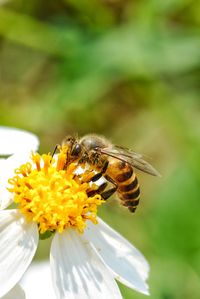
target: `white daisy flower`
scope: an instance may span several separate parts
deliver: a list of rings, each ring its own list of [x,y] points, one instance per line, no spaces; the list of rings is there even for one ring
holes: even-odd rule
[[[40,236],[45,237],[53,234],[53,238],[50,253],[50,262],[52,281],[56,296],[60,299],[97,298],[122,298],[115,278],[127,286],[144,294],[148,294],[148,286],[146,282],[149,270],[148,263],[139,251],[119,234],[97,217],[97,208],[104,202],[99,194],[90,197],[86,191],[96,190],[98,186],[86,182],[91,173],[86,172],[80,175],[76,174],[77,164],[70,164],[67,170],[63,170],[67,154],[61,151],[56,160],[49,154],[41,156],[37,153],[28,158],[28,153],[16,154],[4,161],[0,171],[0,208],[5,209],[0,211],[0,298],[9,292],[19,281],[30,264],[35,254]],[[16,209],[5,210],[13,201],[18,205]],[[15,168],[15,175],[11,175]]]

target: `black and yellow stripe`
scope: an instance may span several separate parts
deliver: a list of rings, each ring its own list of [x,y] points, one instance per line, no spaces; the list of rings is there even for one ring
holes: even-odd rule
[[[140,195],[140,190],[139,183],[133,168],[130,164],[124,162],[118,161],[115,162],[117,163],[112,163],[112,165],[109,165],[108,168],[109,175],[114,179],[118,186],[117,191],[119,197],[123,205],[127,207],[131,212],[135,212],[136,208],[139,203]]]

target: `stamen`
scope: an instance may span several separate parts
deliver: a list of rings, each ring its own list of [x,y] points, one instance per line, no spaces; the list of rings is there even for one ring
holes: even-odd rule
[[[36,222],[40,233],[45,235],[51,235],[47,232],[52,232],[56,231],[61,232],[69,227],[71,227],[82,233],[86,226],[86,221],[90,220],[94,223],[97,223],[96,215],[98,207],[104,202],[99,194],[92,196],[88,196],[88,190],[97,190],[98,186],[93,183],[91,184],[87,182],[89,177],[94,175],[94,173],[91,169],[85,173],[77,175],[76,172],[77,168],[77,164],[72,163],[65,169],[66,163],[67,151],[60,148],[60,152],[56,161],[50,154],[46,155],[32,154],[31,158],[32,163],[29,162],[20,166],[19,168],[15,170],[16,175],[8,181],[12,187],[8,189],[10,192],[14,193],[14,200],[21,212],[24,214],[28,221],[32,221]]]

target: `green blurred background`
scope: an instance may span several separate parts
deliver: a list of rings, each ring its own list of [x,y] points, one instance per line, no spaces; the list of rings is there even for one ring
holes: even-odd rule
[[[13,126],[32,131],[41,138],[41,152],[52,151],[55,144],[60,142],[65,135],[76,132],[80,135],[92,132],[104,135],[116,144],[125,146],[151,157],[150,161],[162,174],[162,178],[155,178],[142,173],[138,173],[142,191],[141,203],[134,215],[119,206],[114,199],[100,209],[101,217],[119,231],[141,250],[149,261],[151,268],[149,283],[152,299],[200,299],[200,200],[199,196],[200,176],[200,101],[199,97],[200,51],[200,2],[189,0],[151,0],[147,1],[115,0],[52,0],[46,1],[34,0],[0,0],[0,117],[1,125]],[[132,298],[141,299],[146,297],[120,285],[124,298]],[[36,258],[47,258],[49,250],[47,243],[43,241],[40,245]]]

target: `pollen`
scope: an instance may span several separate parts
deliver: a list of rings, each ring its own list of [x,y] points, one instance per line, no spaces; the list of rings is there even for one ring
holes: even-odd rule
[[[77,174],[77,164],[71,163],[65,170],[66,153],[61,150],[56,159],[55,159],[49,154],[39,155],[38,153],[32,154],[30,162],[22,165],[17,169],[15,171],[15,176],[8,180],[11,186],[8,190],[14,194],[14,201],[23,215],[25,216],[28,222],[32,221],[38,223],[38,229],[40,234],[57,231],[61,234],[65,229],[72,227],[81,233],[85,230],[87,219],[97,224],[97,208],[104,202],[102,199],[100,194],[96,194],[93,196],[88,196],[89,192],[87,192],[99,189],[97,185],[89,182],[89,178],[94,174],[93,170],[83,172],[83,174]]]

